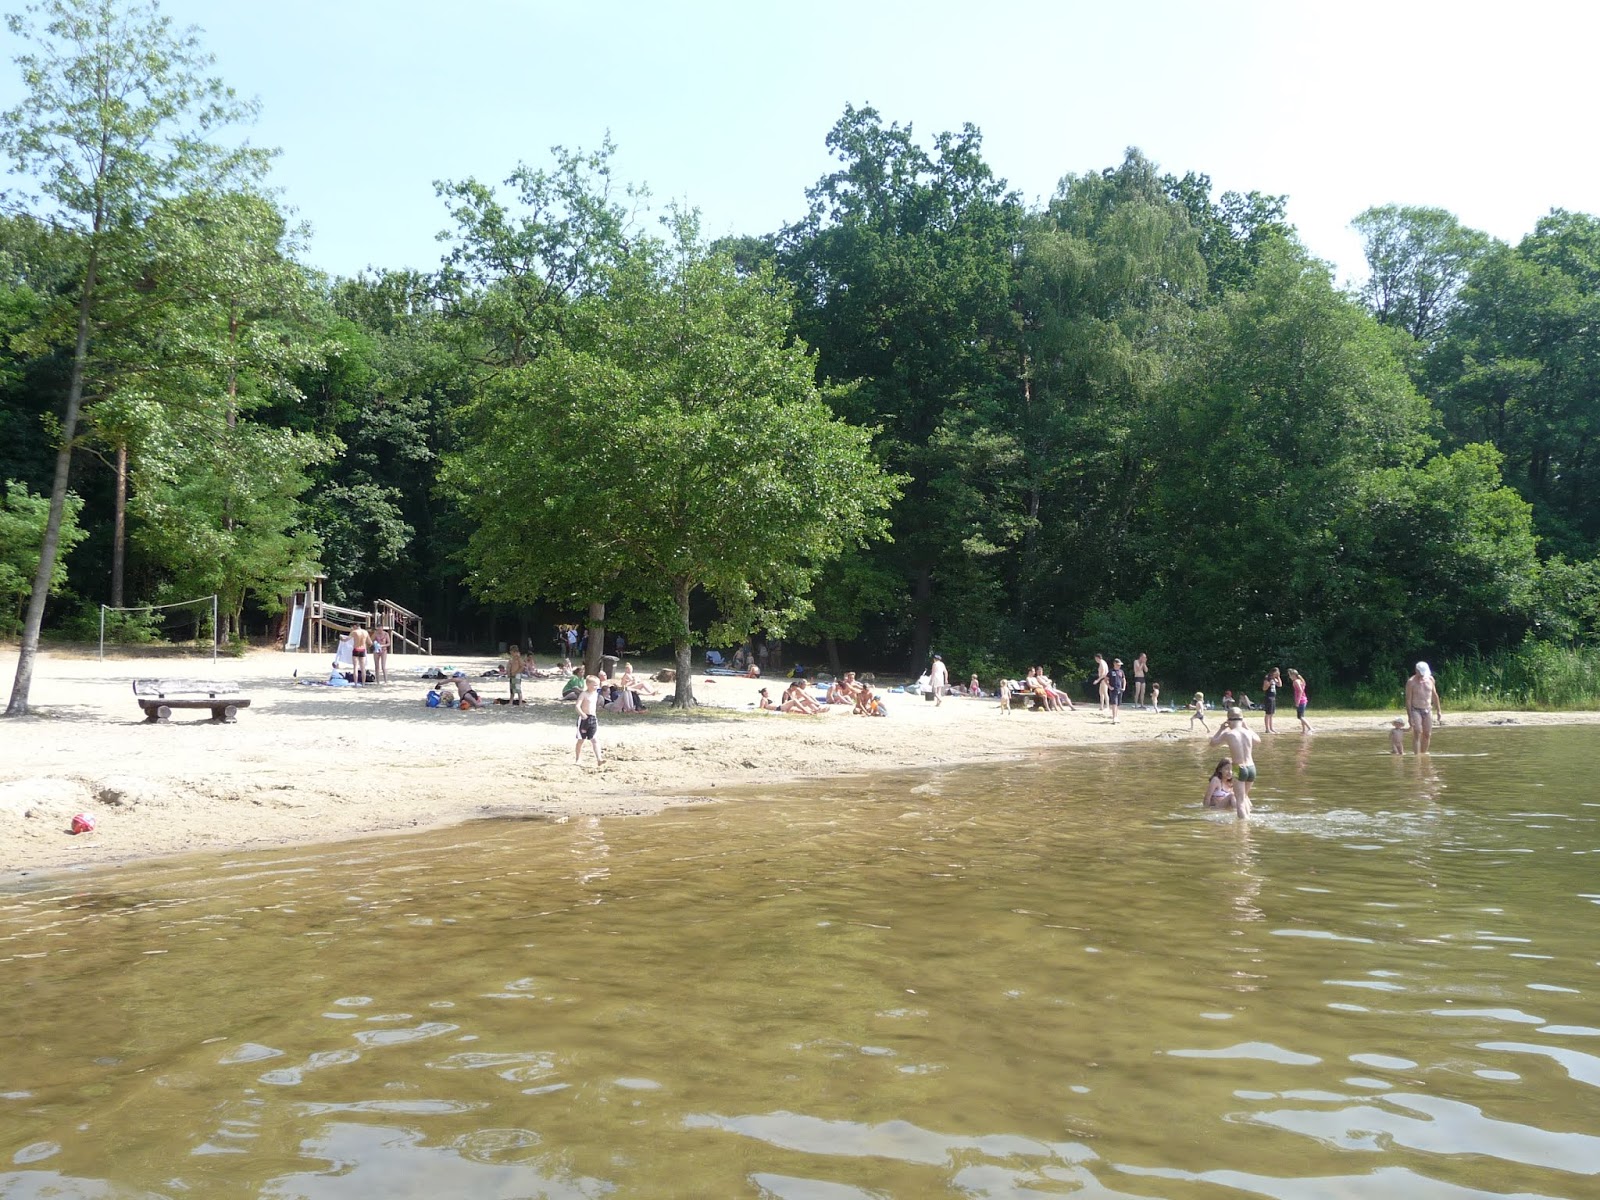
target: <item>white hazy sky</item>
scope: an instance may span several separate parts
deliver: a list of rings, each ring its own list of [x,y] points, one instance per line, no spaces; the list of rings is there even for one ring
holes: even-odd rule
[[[594,148],[609,129],[621,178],[701,208],[707,234],[769,232],[805,213],[804,189],[831,168],[822,140],[847,103],[870,104],[923,137],[970,122],[982,129],[989,165],[1031,202],[1047,197],[1063,174],[1101,170],[1136,145],[1168,171],[1202,170],[1222,189],[1288,194],[1289,214],[1309,248],[1349,278],[1362,274],[1360,246],[1347,224],[1363,208],[1387,202],[1444,206],[1470,225],[1515,241],[1553,206],[1600,213],[1592,55],[1600,40],[1600,3],[1523,0],[1517,4],[1424,0],[1149,0],[998,3],[752,2],[557,4],[534,0],[275,0],[166,0],[162,8],[180,23],[200,25],[221,77],[263,106],[251,140],[283,150],[273,180],[313,231],[309,260],[339,275],[371,266],[434,268],[446,214],[432,187],[434,179],[502,180],[519,160],[545,165],[551,145]],[[0,106],[13,103],[19,88],[14,68],[0,78]]]

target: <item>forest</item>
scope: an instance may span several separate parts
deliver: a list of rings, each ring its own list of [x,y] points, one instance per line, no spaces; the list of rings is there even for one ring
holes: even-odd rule
[[[93,637],[102,605],[132,607],[218,593],[224,639],[266,641],[278,630],[286,594],[322,572],[330,599],[359,604],[382,595],[421,613],[438,647],[488,651],[510,640],[543,649],[557,620],[601,622],[636,647],[730,646],[759,634],[810,660],[915,672],[933,651],[984,679],[1040,661],[1078,672],[1094,654],[1149,654],[1173,689],[1289,663],[1358,699],[1364,686],[1392,693],[1412,660],[1475,665],[1485,689],[1578,660],[1592,667],[1600,606],[1600,218],[1553,209],[1514,246],[1469,228],[1444,209],[1380,205],[1354,215],[1371,277],[1347,289],[1298,240],[1281,195],[1216,191],[1206,174],[1168,172],[1135,149],[1100,171],[1065,173],[1049,202],[1030,206],[993,174],[974,126],[926,137],[869,107],[847,107],[825,139],[836,167],[807,190],[782,228],[708,241],[691,210],[652,208],[645,189],[614,177],[615,147],[551,150],[436,184],[444,246],[439,266],[329,278],[306,263],[306,231],[269,183],[270,156],[235,135],[252,111],[215,77],[197,34],[122,0],[57,0],[13,21],[27,98],[0,119],[0,150],[10,167],[0,227],[0,635]],[[134,612],[113,621],[124,641],[163,636],[161,619]]]

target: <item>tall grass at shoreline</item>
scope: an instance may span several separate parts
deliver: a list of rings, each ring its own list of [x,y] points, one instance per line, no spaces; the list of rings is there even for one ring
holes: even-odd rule
[[[1600,647],[1575,648],[1530,640],[1519,646],[1433,664],[1445,711],[1484,711],[1502,709],[1547,710],[1600,710]],[[1351,689],[1326,688],[1318,698],[1324,707],[1399,710],[1402,704],[1404,676],[1358,685]]]

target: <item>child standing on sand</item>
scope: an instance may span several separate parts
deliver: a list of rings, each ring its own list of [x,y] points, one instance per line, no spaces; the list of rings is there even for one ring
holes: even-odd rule
[[[1189,707],[1191,714],[1191,729],[1194,722],[1198,721],[1207,732],[1211,732],[1204,718],[1205,706],[1204,692],[1196,691]]]
[[[1011,680],[1002,678],[1000,682],[998,693],[1000,710],[1003,715],[1009,715],[1011,707],[1012,693]]]
[[[1390,731],[1390,753],[1394,755],[1405,755],[1404,738],[1407,727],[1406,719],[1402,717],[1393,719]]]
[[[575,743],[575,764],[581,763],[581,752],[584,741],[588,741],[593,749],[597,768],[603,764],[603,758],[598,739],[598,677],[589,674],[584,680],[584,690],[578,695],[575,706],[577,717],[577,735]]]

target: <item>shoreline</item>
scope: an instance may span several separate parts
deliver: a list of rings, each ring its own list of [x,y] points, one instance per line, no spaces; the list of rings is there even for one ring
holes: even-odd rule
[[[1124,711],[1116,726],[1089,704],[1063,715],[999,710],[996,700],[949,696],[939,707],[914,695],[888,693],[888,718],[862,718],[837,709],[818,717],[753,712],[749,707],[764,680],[695,675],[698,710],[681,714],[654,703],[645,714],[601,714],[605,767],[572,764],[573,705],[559,701],[560,679],[524,681],[525,704],[466,712],[425,708],[423,671],[445,665],[468,671],[486,701],[507,694],[504,678],[478,678],[496,659],[395,656],[388,685],[340,689],[300,685],[293,672],[325,679],[323,657],[261,649],[211,664],[208,658],[108,657],[58,650],[41,653],[35,671],[30,718],[0,720],[0,886],[194,853],[262,850],[423,831],[485,818],[641,815],[719,799],[718,789],[778,788],[823,779],[1012,759],[1043,751],[1204,737],[1184,713]],[[210,724],[207,712],[178,711],[166,725],[146,725],[132,695],[131,680],[159,676],[221,679],[237,683],[252,703],[233,724]],[[1510,712],[1447,714],[1442,736],[1459,727],[1600,724],[1600,713]],[[1382,738],[1396,712],[1317,714],[1310,715],[1319,732],[1367,731]],[[95,816],[95,832],[73,836],[67,828],[79,811]],[[1278,738],[1300,738],[1293,713],[1280,710]],[[14,676],[16,651],[0,651],[0,670]],[[1260,713],[1246,715],[1259,731]]]

